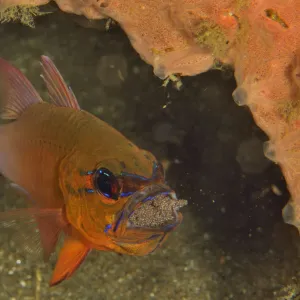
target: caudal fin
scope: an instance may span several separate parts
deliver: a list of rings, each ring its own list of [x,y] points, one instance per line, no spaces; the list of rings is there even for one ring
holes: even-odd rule
[[[1,104],[1,119],[16,119],[30,106],[35,103],[42,102],[42,100],[37,92],[33,86],[21,71],[2,58],[0,58],[0,94],[2,103]]]

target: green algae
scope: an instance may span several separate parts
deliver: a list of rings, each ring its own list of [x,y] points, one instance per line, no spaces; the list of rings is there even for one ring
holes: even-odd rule
[[[15,22],[20,22],[20,23],[30,27],[33,28],[35,27],[34,18],[43,15],[50,13],[48,12],[40,12],[39,7],[26,5],[22,6],[17,5],[17,6],[8,7],[8,8],[1,10],[0,11],[0,23]]]
[[[278,112],[281,117],[287,122],[290,123],[295,121],[299,118],[300,112],[300,103],[299,99],[293,99],[295,100],[282,101],[282,103],[278,104]]]
[[[227,51],[229,47],[229,42],[220,26],[210,21],[202,21],[197,27],[195,31],[196,40],[197,44],[210,48],[212,51],[214,56],[218,58],[221,58],[225,56]]]

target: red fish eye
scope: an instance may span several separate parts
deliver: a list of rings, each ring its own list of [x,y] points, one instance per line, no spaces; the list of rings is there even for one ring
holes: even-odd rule
[[[97,191],[106,197],[110,199],[118,200],[120,191],[120,187],[118,182],[116,178],[113,174],[112,172],[105,168],[100,168],[95,172],[94,179],[94,184]]]

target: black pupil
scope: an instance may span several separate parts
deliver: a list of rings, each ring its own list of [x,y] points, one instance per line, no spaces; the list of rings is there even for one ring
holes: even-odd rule
[[[112,172],[105,168],[101,168],[96,172],[95,183],[96,189],[102,194],[106,197],[111,199],[118,200],[119,194],[119,185],[117,180],[113,174]]]

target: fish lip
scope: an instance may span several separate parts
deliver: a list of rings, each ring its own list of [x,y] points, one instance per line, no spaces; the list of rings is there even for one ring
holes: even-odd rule
[[[171,188],[166,185],[162,184],[153,184],[143,188],[142,190],[138,191],[133,194],[125,205],[123,209],[117,217],[117,222],[115,223],[114,230],[115,231],[117,230],[121,223],[126,222],[126,229],[138,229],[155,231],[162,232],[167,232],[172,230],[176,227],[181,223],[182,215],[178,210],[173,208],[173,219],[166,224],[161,227],[159,226],[156,228],[141,226],[135,226],[129,219],[131,215],[139,205],[142,205],[147,202],[160,195],[164,195],[169,196],[170,200],[178,200],[175,192]]]

